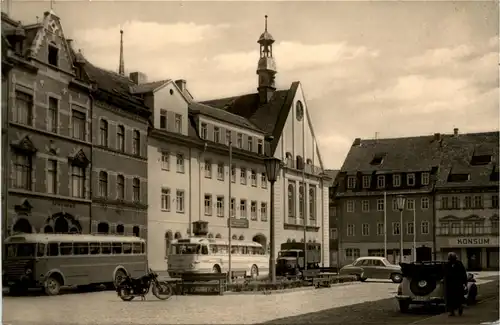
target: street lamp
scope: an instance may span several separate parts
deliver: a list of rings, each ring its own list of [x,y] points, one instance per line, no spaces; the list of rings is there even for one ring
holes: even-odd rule
[[[265,160],[266,176],[271,185],[270,192],[270,246],[269,269],[270,276],[272,284],[276,282],[275,257],[275,228],[274,217],[274,185],[280,172],[281,166],[281,160],[277,158],[271,157],[267,157]]]
[[[403,245],[404,241],[403,232],[403,211],[405,207],[406,198],[404,196],[400,195],[398,195],[396,201],[397,199],[397,207],[400,212],[400,228],[399,226],[400,234],[400,263],[402,263],[403,259]]]

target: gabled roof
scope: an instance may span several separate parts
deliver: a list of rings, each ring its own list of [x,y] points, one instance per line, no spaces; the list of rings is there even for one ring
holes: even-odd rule
[[[140,94],[154,92],[161,88],[169,82],[172,80],[170,79],[166,79],[164,80],[160,80],[152,82],[145,83],[139,84],[133,84],[130,88],[130,92],[133,94]]]

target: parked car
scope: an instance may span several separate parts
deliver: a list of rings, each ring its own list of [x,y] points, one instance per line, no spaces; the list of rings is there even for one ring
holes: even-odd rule
[[[444,279],[444,266],[445,262],[437,261],[432,262],[418,263],[401,263],[403,277],[403,281],[398,285],[398,292],[396,297],[398,301],[400,311],[406,313],[412,304],[425,305],[440,305],[445,303],[443,277]],[[467,287],[464,291],[464,297],[467,304],[474,304],[476,301],[478,290],[473,273],[468,273],[468,280]]]
[[[385,257],[370,256],[368,257],[361,257],[357,259],[351,264],[344,266],[339,272],[340,275],[353,275],[363,282],[369,278],[374,279],[389,279],[396,283],[400,283],[403,279],[400,265],[391,264]]]

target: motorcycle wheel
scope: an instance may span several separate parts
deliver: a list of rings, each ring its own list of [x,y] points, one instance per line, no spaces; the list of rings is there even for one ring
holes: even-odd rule
[[[167,282],[162,281],[158,281],[153,284],[153,288],[152,289],[154,296],[161,300],[166,300],[170,298],[173,294],[173,289],[172,285]]]
[[[127,286],[121,286],[118,288],[119,292],[119,297],[124,301],[130,301],[134,299],[134,295],[130,294],[130,288]]]

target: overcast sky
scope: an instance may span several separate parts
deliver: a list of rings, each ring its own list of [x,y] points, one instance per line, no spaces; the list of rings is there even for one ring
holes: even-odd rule
[[[301,80],[326,168],[340,168],[354,138],[393,137],[432,134],[436,132],[451,133],[456,126],[463,132],[498,130],[499,119],[498,86],[498,8],[496,2],[312,2],[308,1],[298,2],[89,2],[55,1],[54,10],[61,18],[66,38],[72,38],[88,59],[97,65],[117,71],[119,59],[119,30],[121,25],[124,31],[125,67],[127,71],[143,71],[149,79],[184,78],[196,100],[202,100],[257,91],[257,77],[255,73],[258,57],[257,39],[264,27],[264,14],[269,15],[269,30],[276,40],[274,52],[278,67],[277,84],[279,88],[288,88],[292,81]],[[16,2],[12,4],[12,17],[27,23],[33,22],[50,8],[49,2]]]

